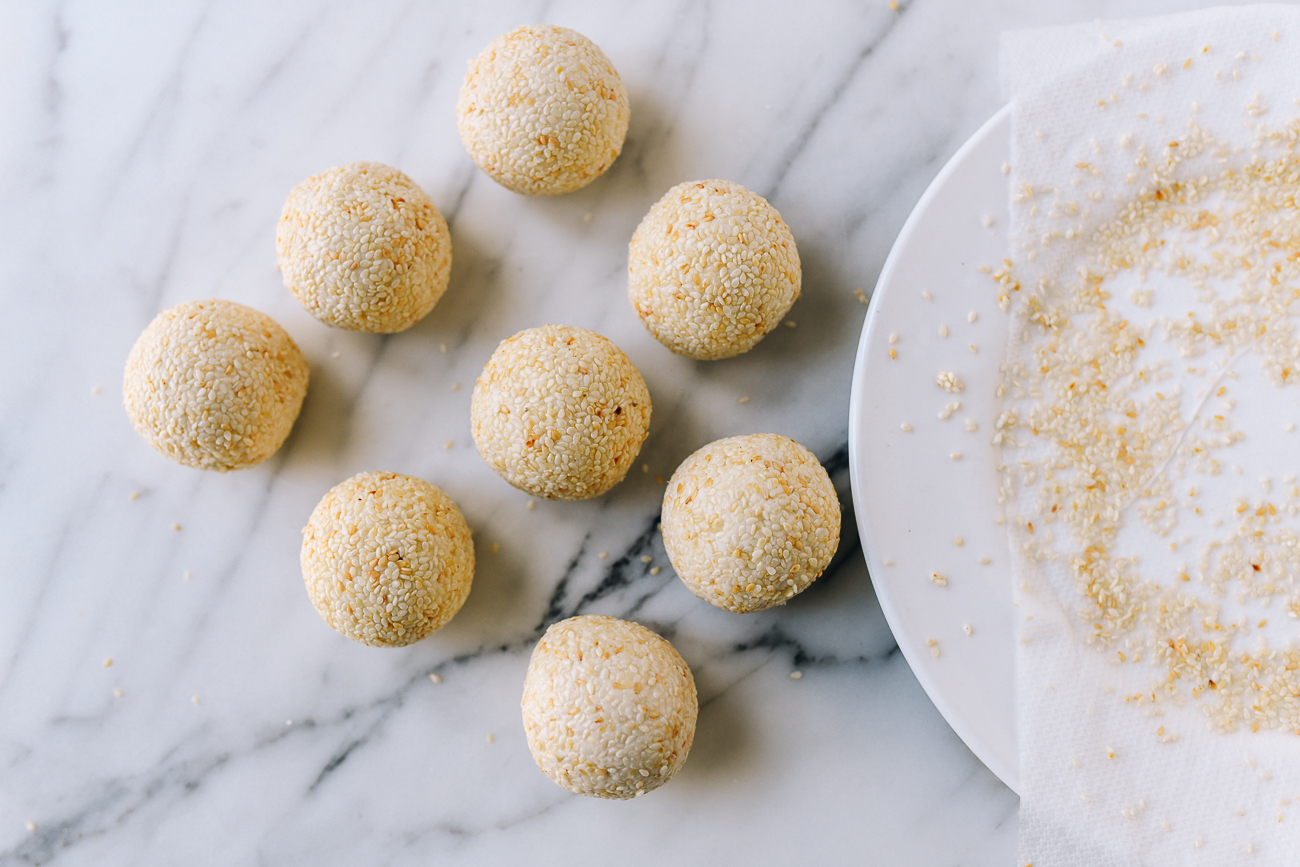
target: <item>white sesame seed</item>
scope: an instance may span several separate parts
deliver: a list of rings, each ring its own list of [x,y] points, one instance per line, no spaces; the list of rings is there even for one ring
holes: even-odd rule
[[[91,393],[92,395],[96,396],[102,393],[102,386],[98,385],[92,386]]]
[[[139,499],[140,495],[139,491],[134,490],[129,493],[128,498],[131,501],[135,501]]]
[[[489,732],[486,736],[486,743],[490,744],[494,743],[495,737],[493,733]]]
[[[928,301],[932,301],[933,297],[929,291],[923,291],[921,294],[924,299]]]
[[[106,668],[111,667],[113,663],[113,659],[110,657],[106,657],[103,663],[103,667]]]
[[[649,570],[649,574],[653,576],[657,576],[661,571],[661,567],[655,566]]]
[[[1005,162],[1001,165],[1000,170],[1003,175],[1007,175],[1010,171],[1010,167],[1009,163]]]
[[[790,672],[789,677],[796,680],[801,679],[803,675],[801,671],[796,670]]]
[[[183,580],[188,581],[192,580],[193,575],[191,571],[187,570],[182,574]]]
[[[969,636],[973,636],[973,627],[969,624],[965,624],[963,627],[963,631],[965,635]]]
[[[27,820],[23,823],[25,827],[28,832],[35,832],[37,828],[36,824],[32,820]]]
[[[437,673],[435,672],[428,675],[430,681],[434,684],[442,684],[442,677]]]
[[[983,216],[981,221],[983,226],[986,228],[992,228],[994,224],[994,220],[991,216],[987,214]]]
[[[598,555],[598,559],[607,559],[609,555],[609,551],[601,551]]]
[[[179,532],[182,528],[179,523],[173,522],[170,526],[171,530]]]
[[[192,695],[191,700],[192,704],[196,705],[196,706],[201,704],[201,698],[197,695]]]
[[[900,336],[896,333],[891,333],[888,338],[888,343],[892,345],[893,344],[897,344]]]
[[[454,441],[450,440],[444,443],[444,450],[451,450],[454,446]]]
[[[743,396],[738,399],[738,404],[747,404],[750,399],[748,396]]]
[[[940,325],[938,331],[940,337],[945,338],[949,337],[949,332],[946,325]]]
[[[120,688],[113,688],[112,693],[115,697],[120,698],[124,696],[124,691]]]
[[[900,426],[901,430],[905,432],[912,432],[912,427],[908,424],[903,422]]]

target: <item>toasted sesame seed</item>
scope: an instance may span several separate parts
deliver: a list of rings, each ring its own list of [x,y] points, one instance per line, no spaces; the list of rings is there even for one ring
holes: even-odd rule
[[[554,26],[536,25],[520,27],[497,38],[470,62],[457,104],[457,125],[463,144],[476,164],[495,181],[516,192],[531,195],[557,195],[577,190],[602,175],[621,153],[630,116],[627,93],[619,75],[605,54],[588,38],[572,30]]]
[[[794,238],[778,212],[765,199],[737,184],[720,180],[686,182],[673,187],[649,210],[633,234],[629,247],[628,298],[647,329],[663,344],[677,354],[704,360],[728,358],[748,351],[780,322],[801,292],[801,267]]]
[[[964,540],[962,536],[959,535],[954,538],[954,544],[959,547],[964,546]]]

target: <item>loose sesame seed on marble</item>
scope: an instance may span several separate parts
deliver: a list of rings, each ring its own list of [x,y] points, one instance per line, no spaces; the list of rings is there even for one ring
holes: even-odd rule
[[[433,684],[437,685],[442,683],[442,677],[437,673],[435,672],[428,675],[429,679]]]
[[[122,401],[136,431],[157,451],[183,465],[222,472],[256,465],[274,453],[288,436],[307,390],[308,370],[305,358],[288,334],[268,316],[243,305],[221,299],[183,303],[161,312],[142,333],[127,358]]]
[[[140,496],[140,492],[134,490],[129,493],[128,498],[130,501],[134,501],[138,500]]]
[[[453,250],[446,222],[427,194],[404,173],[377,162],[354,162],[327,170],[300,183],[288,195],[277,228],[277,258],[286,285],[313,316],[331,326],[370,333],[395,333],[409,328],[429,313],[448,287]]]
[[[333,488],[318,502],[304,531],[300,562],[310,600],[327,624],[349,638],[373,646],[395,647],[411,644],[445,625],[459,610],[470,592],[475,563],[471,533],[454,501],[436,487],[420,479],[390,473],[368,472],[352,477]]]
[[[500,343],[475,384],[471,404],[472,435],[480,456],[509,483],[531,494],[548,499],[579,500],[599,496],[624,478],[647,436],[652,404],[643,379],[626,355],[609,340],[589,330],[568,326],[549,325],[525,330]]]
[[[661,526],[665,549],[677,574],[694,594],[716,606],[740,613],[758,611],[783,603],[810,585],[828,565],[839,543],[840,513],[838,497],[824,468],[810,452],[792,439],[773,434],[755,434],[718,440],[690,455],[670,478],[664,499]]]
[[[698,713],[696,686],[689,668],[669,642],[639,624],[599,615],[582,615],[551,625],[538,643],[529,661],[521,704],[525,733],[530,751],[542,771],[558,785],[581,795],[624,800],[642,795],[666,783],[685,762],[693,741]]]
[[[119,688],[114,688],[111,693],[117,698],[122,698],[125,694],[123,689]]]
[[[629,244],[628,299],[647,329],[672,352],[701,360],[723,359],[747,352],[780,322],[801,292],[801,266],[794,238],[778,212],[765,199],[740,185],[722,180],[703,180],[677,184],[655,203],[639,224]]]
[[[630,117],[627,92],[611,61],[590,39],[568,28],[530,24],[501,35],[470,62],[457,102],[457,126],[462,141],[471,158],[489,177],[514,192],[529,195],[555,195],[575,191],[602,175],[621,153]]]
[[[30,820],[26,820],[24,823],[25,828],[29,833],[36,832],[37,826],[34,822]]]

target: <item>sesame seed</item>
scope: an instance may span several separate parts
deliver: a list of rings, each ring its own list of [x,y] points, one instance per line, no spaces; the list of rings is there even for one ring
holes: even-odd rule
[[[793,320],[786,320],[784,323],[786,327],[792,328],[796,328],[796,322]]]
[[[197,695],[193,695],[191,698],[191,703],[197,706],[201,704],[201,698]]]
[[[450,440],[444,443],[444,450],[451,450],[454,446],[454,441]]]
[[[738,399],[738,403],[743,405],[748,403],[750,399],[748,396],[743,396]]]
[[[428,675],[430,681],[434,684],[442,684],[442,677],[437,673],[435,672]]]
[[[803,675],[801,671],[796,670],[790,672],[789,677],[796,680],[801,679]]]
[[[442,354],[447,354],[448,350],[447,344],[441,343],[439,347]]]
[[[183,580],[188,581],[192,580],[193,575],[191,571],[187,570],[182,574]]]
[[[896,333],[891,333],[888,338],[888,343],[892,345],[897,343],[899,339],[899,335]]]
[[[983,556],[978,559],[979,564],[984,565],[989,565],[991,562],[991,558]]]
[[[653,576],[657,576],[661,571],[661,567],[655,566],[649,570],[649,574]]]
[[[891,559],[887,559],[884,561],[884,565],[888,567],[891,567],[895,565],[894,561]]]
[[[994,224],[994,220],[991,216],[987,214],[983,216],[981,221],[983,226],[986,228],[992,228]]]
[[[139,491],[134,490],[129,493],[128,498],[131,501],[135,501],[139,499],[140,495]]]
[[[486,736],[486,743],[490,744],[494,743],[495,737],[493,733],[489,732]]]
[[[111,667],[113,663],[113,659],[110,657],[106,657],[103,663],[103,667],[106,668]]]
[[[601,551],[598,555],[598,559],[607,559],[609,555],[609,551]]]
[[[974,432],[978,430],[978,423],[976,419],[972,418],[967,418],[965,421],[965,428],[967,432]]]
[[[526,509],[529,511],[533,511],[536,505],[535,500],[531,499],[526,502]]]
[[[460,382],[455,382],[451,385],[451,389],[452,393],[457,392],[461,389],[462,385]]]
[[[914,429],[907,423],[902,423],[900,426],[901,430],[905,432],[910,432]]]
[[[120,698],[124,696],[124,691],[120,688],[113,688],[112,693],[115,697]]]
[[[954,452],[950,454],[950,459],[954,461],[958,461],[962,459],[963,455],[959,452]]]
[[[640,557],[640,561],[644,564],[648,564],[653,561],[653,557],[650,555],[643,555]]]
[[[593,214],[590,212],[585,212],[582,219],[584,223],[590,223],[593,218]]]
[[[28,832],[35,832],[37,828],[36,824],[32,820],[27,820],[23,823],[25,827]]]
[[[1010,173],[1010,167],[1009,163],[1005,162],[1001,164],[1000,170],[1003,175],[1006,175]]]
[[[962,536],[959,535],[954,538],[954,544],[959,547],[964,546],[964,540]]]
[[[928,301],[932,301],[933,297],[930,292],[924,290],[921,294],[924,299]]]
[[[491,547],[491,553],[495,554],[500,551],[500,543],[493,543]]]
[[[940,337],[945,338],[949,337],[949,332],[946,325],[940,325],[938,331]]]
[[[337,359],[341,357],[341,352],[336,350],[330,353],[332,359]]]
[[[92,386],[91,393],[92,395],[96,396],[102,393],[102,386],[98,385]]]
[[[862,288],[855,288],[853,294],[858,301],[865,306],[869,304],[869,297]]]
[[[171,530],[179,532],[182,528],[179,523],[174,522],[169,526]]]
[[[950,371],[940,371],[936,376],[935,381],[937,385],[947,391],[954,393],[962,391],[963,385],[955,374]]]
[[[889,0],[889,9],[892,11],[898,11],[900,7],[898,0]]]
[[[973,636],[973,627],[969,624],[965,624],[963,627],[963,631],[965,635],[969,636]]]
[[[932,572],[930,577],[935,585],[941,587],[945,587],[949,584],[947,578],[938,572]]]

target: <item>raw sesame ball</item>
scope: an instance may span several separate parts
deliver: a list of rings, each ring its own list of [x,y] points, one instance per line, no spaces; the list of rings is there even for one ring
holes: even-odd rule
[[[471,405],[472,434],[479,453],[509,484],[546,499],[581,500],[601,495],[625,477],[647,435],[652,405],[643,379],[626,355],[605,337],[580,327],[548,325],[522,331],[499,344],[476,382]]]
[[[571,29],[540,25],[520,27],[494,40],[470,63],[457,106],[458,129],[465,147],[476,164],[495,181],[516,192],[531,195],[555,195],[578,190],[602,174],[621,153],[630,115],[627,93],[612,63],[592,41]]]
[[[379,162],[353,162],[308,178],[289,193],[277,227],[277,258],[286,285],[313,316],[334,327],[374,333],[393,333],[407,329],[425,316],[443,295],[449,282],[452,252],[447,223],[428,195],[405,174]]]
[[[840,503],[827,473],[812,453],[792,439],[774,434],[754,434],[717,440],[687,457],[670,479],[663,504],[661,524],[665,549],[675,570],[694,594],[716,606],[740,613],[759,611],[784,602],[810,585],[825,570],[837,548],[840,530]]]
[[[234,302],[216,299],[183,303],[160,312],[138,338],[127,359],[124,378],[124,406],[135,429],[159,452],[183,465],[222,472],[252,466],[271,456],[286,439],[298,414],[307,389],[308,365],[297,345],[275,321],[259,311]]]
[[[626,799],[639,796],[667,782],[683,764],[692,745],[698,712],[698,700],[692,672],[670,643],[641,625],[607,616],[582,615],[551,625],[531,655],[521,703],[525,732],[532,755],[544,773],[559,785],[576,793],[610,799]]]
[[[766,200],[739,185],[718,179],[679,184],[668,191],[648,212],[635,231],[630,242],[628,292],[631,303],[653,336],[675,353],[702,360],[724,359],[748,351],[779,322],[800,294],[801,270],[794,238],[776,210]]]
[[[316,506],[304,531],[301,566],[308,593],[318,612],[331,627],[348,637],[371,646],[401,647],[419,640],[448,623],[469,596],[475,565],[474,551],[469,529],[455,503],[437,487],[423,480],[393,473],[367,472],[356,475],[329,491]]]

